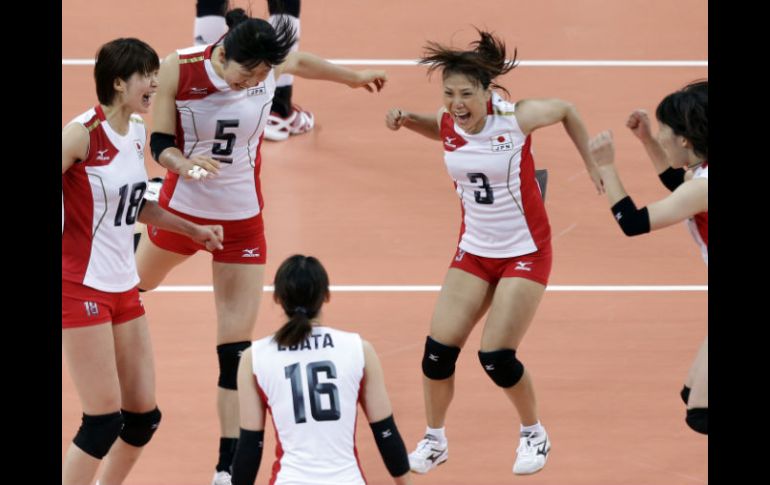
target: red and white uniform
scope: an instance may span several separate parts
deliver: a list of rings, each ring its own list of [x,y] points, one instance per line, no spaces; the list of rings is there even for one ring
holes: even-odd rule
[[[116,133],[106,120],[102,108],[98,105],[72,120],[85,126],[89,133],[89,147],[86,159],[76,162],[62,177],[63,205],[62,254],[62,279],[106,292],[118,293],[132,289],[140,281],[136,270],[133,246],[134,225],[146,186],[147,176],[144,163],[145,127],[141,117],[132,114],[126,136]]]
[[[700,248],[702,256],[706,264],[708,265],[708,212],[702,212],[687,220],[687,225],[691,234]],[[702,178],[708,180],[708,169],[707,162],[705,162],[694,171],[693,179]]]
[[[322,326],[313,327],[312,335],[300,346],[288,348],[279,346],[270,335],[252,343],[253,370],[262,399],[272,416],[277,440],[275,461],[270,485],[365,485],[365,481],[359,465],[355,443],[355,433],[357,406],[364,372],[364,358],[362,341],[359,335]]]
[[[479,256],[490,258],[508,258],[531,253],[550,247],[550,227],[539,187],[535,178],[535,170],[531,147],[531,136],[525,136],[518,124],[515,114],[515,105],[502,99],[494,92],[487,108],[486,124],[480,133],[471,135],[455,124],[449,113],[444,113],[441,120],[441,133],[446,167],[455,184],[456,190],[461,200],[463,216],[459,246],[461,250]]]
[[[187,180],[171,172],[167,173],[159,199],[161,207],[169,207],[185,214],[213,220],[241,220],[251,218],[259,214],[263,205],[259,176],[261,160],[260,149],[263,133],[271,107],[275,88],[274,70],[270,71],[265,81],[254,87],[234,92],[215,72],[211,62],[211,54],[214,44],[179,50],[179,83],[176,97],[177,119],[177,146],[187,158],[197,154],[213,157],[221,162],[218,176],[203,181]]]

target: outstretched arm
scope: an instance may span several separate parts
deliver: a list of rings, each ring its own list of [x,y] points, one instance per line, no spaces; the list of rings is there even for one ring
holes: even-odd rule
[[[143,199],[138,218],[139,222],[146,224],[150,224],[169,231],[185,235],[197,242],[204,245],[210,251],[223,249],[222,241],[223,239],[223,227],[220,225],[200,225],[186,220],[160,207],[157,202]]]
[[[561,122],[584,162],[586,168],[599,194],[603,193],[604,189],[595,164],[592,159],[588,144],[589,138],[587,129],[574,105],[566,101],[558,99],[528,99],[517,102],[515,112],[518,123],[524,134],[528,135],[536,129]]]
[[[388,128],[395,131],[399,130],[401,127],[405,127],[430,139],[441,140],[440,131],[440,120],[444,110],[442,107],[436,115],[428,114],[412,113],[399,108],[391,108],[386,115],[385,123]]]
[[[352,88],[362,87],[370,92],[379,91],[383,88],[387,78],[385,70],[364,70],[356,71],[333,64],[313,54],[298,51],[290,53],[282,64],[275,67],[275,77],[277,78],[282,74],[292,74],[302,78],[332,81],[347,85]]]

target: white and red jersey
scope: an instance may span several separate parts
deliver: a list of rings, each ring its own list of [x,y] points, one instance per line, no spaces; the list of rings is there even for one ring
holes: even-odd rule
[[[89,135],[88,155],[85,160],[76,161],[62,176],[63,219],[62,240],[62,278],[106,292],[122,292],[133,288],[139,281],[136,269],[133,246],[134,225],[147,183],[147,176],[144,163],[145,127],[141,117],[132,114],[127,134],[121,135],[115,132],[106,119],[101,107],[98,105],[72,120],[87,128]]]
[[[488,111],[484,127],[479,134],[469,134],[455,124],[449,113],[444,113],[441,119],[441,134],[447,170],[454,181],[457,193],[461,199],[463,219],[459,245],[460,249],[479,256],[494,258],[507,258],[535,252],[550,244],[550,227],[539,187],[535,178],[535,170],[531,147],[531,136],[525,136],[518,124],[515,114],[515,105],[502,99],[494,92],[487,107]]]
[[[701,250],[701,254],[706,264],[708,265],[708,212],[702,212],[687,220],[687,225],[690,232]],[[702,178],[708,180],[708,169],[707,162],[705,162],[694,171],[693,179]]]
[[[359,465],[355,443],[356,412],[364,373],[364,358],[362,341],[359,335],[322,326],[313,327],[312,335],[303,343],[295,347],[281,347],[269,336],[252,343],[253,371],[264,403],[272,415],[277,440],[276,456],[270,485],[362,485],[366,484]]]
[[[270,71],[265,81],[254,87],[236,91],[231,89],[215,72],[210,59],[214,44],[179,50],[179,82],[176,97],[177,121],[176,144],[185,156],[202,155],[217,159],[221,163],[218,175],[205,181],[187,180],[171,172],[167,173],[159,201],[162,207],[169,207],[183,213],[202,218],[222,220],[240,220],[257,216],[263,205],[259,175],[261,162],[260,151],[262,136],[270,111],[275,90],[274,70]]]

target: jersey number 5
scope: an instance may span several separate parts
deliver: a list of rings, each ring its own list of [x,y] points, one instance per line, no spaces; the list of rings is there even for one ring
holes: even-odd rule
[[[315,421],[332,421],[340,419],[340,407],[338,391],[336,386],[331,382],[318,383],[319,373],[325,373],[328,379],[336,379],[336,368],[333,362],[327,360],[308,363],[306,367],[307,387],[310,396],[311,414]],[[300,364],[296,363],[285,367],[285,378],[290,379],[291,383],[295,423],[306,423],[306,414]],[[324,406],[322,400],[323,395],[328,397],[328,405]]]
[[[223,131],[227,128],[237,128],[239,125],[239,120],[217,120],[216,128],[215,139],[226,141],[225,147],[222,143],[214,143],[212,149],[213,158],[223,163],[228,163],[232,164],[232,157],[231,157],[236,138],[236,133],[226,133]]]

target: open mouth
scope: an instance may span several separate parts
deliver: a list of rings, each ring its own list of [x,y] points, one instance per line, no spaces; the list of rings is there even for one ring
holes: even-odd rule
[[[464,113],[460,114],[458,113],[454,113],[453,115],[456,121],[459,123],[463,124],[470,120],[472,114],[468,113]]]

